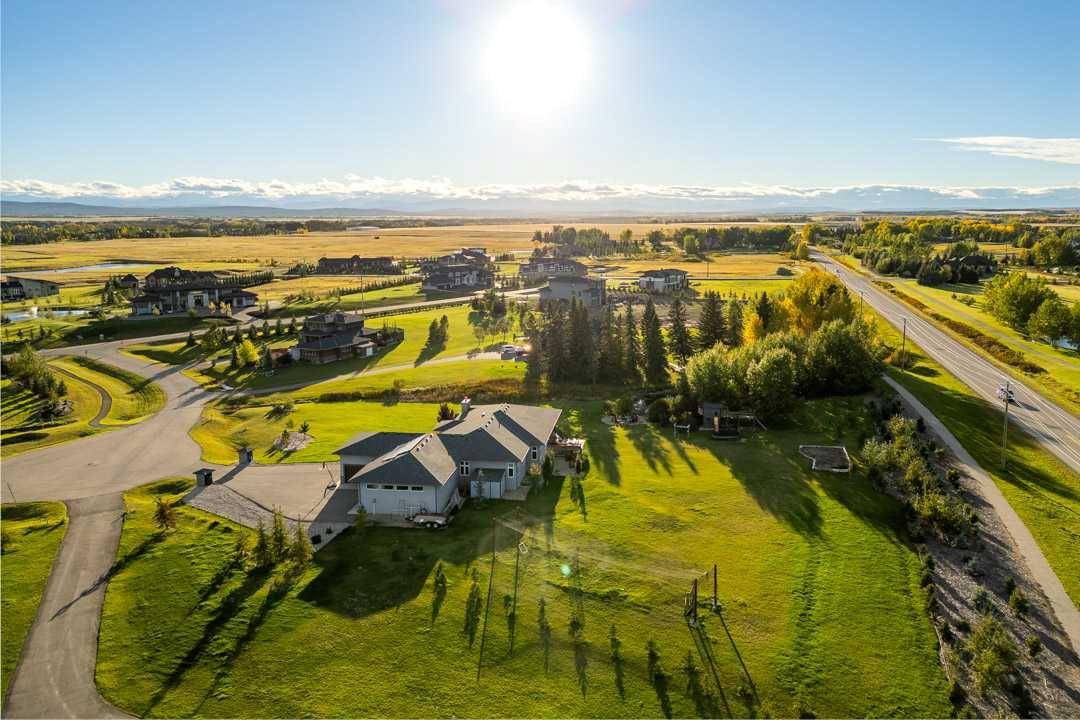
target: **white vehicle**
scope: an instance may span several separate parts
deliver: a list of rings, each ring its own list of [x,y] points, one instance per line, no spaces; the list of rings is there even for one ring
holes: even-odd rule
[[[448,526],[452,516],[435,513],[418,513],[411,518],[414,524],[427,528],[436,529],[441,529]]]
[[[1008,403],[1016,403],[1014,392],[1010,389],[1008,389],[1004,386],[999,386],[997,391],[997,395],[998,399],[1003,400],[1007,400]]]

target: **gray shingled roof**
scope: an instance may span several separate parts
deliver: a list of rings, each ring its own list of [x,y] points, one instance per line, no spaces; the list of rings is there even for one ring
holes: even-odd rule
[[[437,435],[429,433],[415,438],[386,453],[361,469],[352,479],[355,482],[418,485],[444,485],[453,478],[458,465]]]
[[[380,431],[372,432],[361,432],[352,438],[347,444],[336,451],[338,455],[377,457],[394,449],[410,441],[421,437],[423,433],[413,433]]]

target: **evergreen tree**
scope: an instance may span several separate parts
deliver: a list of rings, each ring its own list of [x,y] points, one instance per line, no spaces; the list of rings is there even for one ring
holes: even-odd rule
[[[675,296],[669,311],[670,330],[669,334],[672,351],[683,364],[694,351],[693,339],[687,326],[687,316],[686,309],[679,298]]]
[[[569,347],[571,351],[567,353],[568,364],[571,370],[571,377],[575,382],[592,383],[596,378],[596,345],[591,321],[586,306],[579,300],[574,300],[571,305],[569,313],[570,335]]]
[[[263,568],[267,567],[273,563],[273,559],[270,546],[269,538],[261,518],[258,522],[256,530],[256,542],[252,554],[256,567]]]
[[[234,369],[238,368],[239,364],[239,359],[237,347],[236,345],[233,345],[231,349],[230,364],[230,368]]]
[[[303,529],[302,523],[297,522],[293,541],[288,550],[290,559],[298,569],[308,566],[313,556],[314,550],[308,533]]]
[[[276,321],[274,331],[274,335],[280,337],[283,333],[283,324],[280,316]]]
[[[238,345],[242,342],[243,338],[242,332],[239,325],[235,327],[233,335],[233,344]]]
[[[296,334],[297,330],[296,318],[292,316],[288,329],[288,334],[292,335]]]
[[[755,304],[754,312],[760,318],[763,329],[767,332],[773,317],[773,309],[772,304],[766,292],[763,290]]]
[[[548,315],[543,340],[543,344],[545,349],[546,363],[545,371],[550,382],[559,382],[565,379],[568,374],[566,358],[566,325],[564,313],[560,303],[548,303]]]
[[[622,341],[620,324],[615,314],[613,306],[609,304],[605,308],[601,321],[597,354],[598,377],[604,382],[611,384],[622,384],[625,380],[624,364],[625,360],[625,352]]]
[[[531,312],[524,320],[525,334],[531,347],[526,359],[525,383],[533,388],[538,384],[543,373],[544,349],[541,330],[538,326],[535,316]]]
[[[270,552],[274,562],[279,562],[286,559],[289,543],[289,541],[282,511],[278,508],[274,508],[270,540]]]
[[[641,353],[636,320],[633,311],[632,304],[628,302],[623,320],[623,337],[624,363],[623,368],[625,381],[633,386],[641,383]]]
[[[646,384],[653,385],[661,385],[667,382],[667,354],[660,321],[651,297],[647,301],[642,318],[643,358],[644,373]]]
[[[162,530],[169,530],[175,528],[177,523],[177,517],[175,507],[171,501],[160,497],[158,497],[155,504],[154,519],[155,524]]]
[[[726,341],[729,346],[735,347],[742,344],[743,330],[743,318],[741,302],[733,298],[726,303],[725,323],[726,327]]]
[[[709,291],[705,293],[701,316],[699,321],[698,342],[699,347],[704,350],[712,347],[726,338],[722,303],[719,294],[713,291]]]

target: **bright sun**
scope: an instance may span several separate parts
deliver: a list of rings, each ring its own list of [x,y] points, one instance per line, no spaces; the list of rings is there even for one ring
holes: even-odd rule
[[[510,109],[526,115],[535,114],[545,115],[564,108],[575,99],[587,68],[586,38],[580,21],[563,8],[540,0],[527,0],[513,6],[494,25],[484,65],[499,99]]]

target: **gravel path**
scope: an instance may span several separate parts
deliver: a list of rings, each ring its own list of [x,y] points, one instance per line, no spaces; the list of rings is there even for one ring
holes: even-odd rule
[[[111,396],[106,389],[90,380],[76,375],[68,370],[54,365],[49,365],[51,369],[85,384],[96,390],[101,399],[101,406],[99,412],[88,423],[91,427],[98,428],[106,428],[101,422],[107,415],[111,409],[112,401]]]

